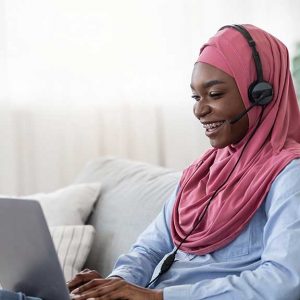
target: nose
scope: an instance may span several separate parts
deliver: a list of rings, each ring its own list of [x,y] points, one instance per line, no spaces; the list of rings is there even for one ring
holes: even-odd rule
[[[198,120],[199,119],[202,118],[211,112],[211,110],[210,106],[205,103],[205,101],[201,100],[195,102],[193,109],[194,114]]]

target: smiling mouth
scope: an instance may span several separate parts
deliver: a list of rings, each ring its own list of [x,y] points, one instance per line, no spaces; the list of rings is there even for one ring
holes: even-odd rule
[[[206,130],[206,132],[212,132],[214,131],[222,125],[223,125],[225,121],[220,121],[211,123],[203,124],[203,126]]]

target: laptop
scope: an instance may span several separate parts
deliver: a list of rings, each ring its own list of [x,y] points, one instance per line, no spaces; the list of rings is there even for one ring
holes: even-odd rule
[[[0,198],[0,283],[2,288],[17,292],[23,292],[28,296],[39,297],[45,300],[70,300],[69,294],[62,271],[43,212],[40,205],[37,201],[29,200],[12,199]]]

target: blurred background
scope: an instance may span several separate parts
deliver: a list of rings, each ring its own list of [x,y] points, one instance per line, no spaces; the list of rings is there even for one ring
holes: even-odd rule
[[[192,114],[193,103],[189,86],[192,68],[201,45],[223,25],[237,23],[252,23],[263,28],[281,39],[289,47],[293,68],[294,80],[299,82],[300,26],[300,0],[253,0],[249,1],[229,0],[203,1],[199,0],[50,0],[0,0],[0,134],[1,138],[0,157],[0,194],[25,194],[50,191],[70,183],[88,161],[103,155],[113,155],[143,161],[181,170],[210,147],[201,127]]]

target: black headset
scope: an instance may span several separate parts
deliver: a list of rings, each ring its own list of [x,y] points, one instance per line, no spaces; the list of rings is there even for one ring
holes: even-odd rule
[[[273,88],[271,84],[263,79],[263,73],[262,66],[259,54],[256,48],[256,44],[249,32],[245,28],[244,26],[240,25],[226,25],[219,29],[219,31],[228,28],[232,28],[238,31],[244,36],[252,50],[252,56],[254,60],[256,70],[257,78],[254,82],[251,83],[248,89],[248,96],[250,101],[253,105],[262,106],[269,104],[273,98]]]

